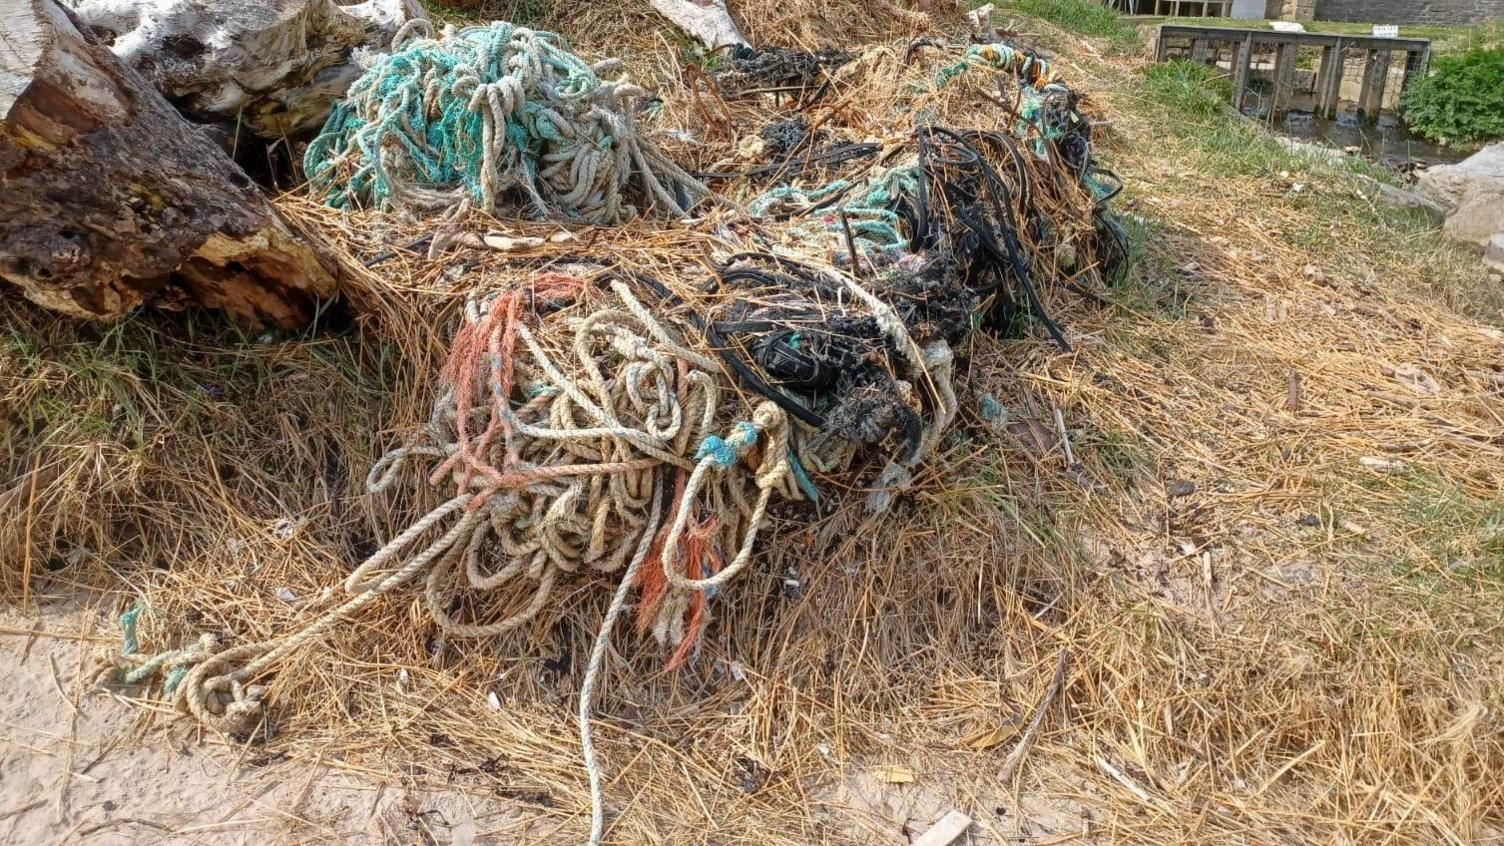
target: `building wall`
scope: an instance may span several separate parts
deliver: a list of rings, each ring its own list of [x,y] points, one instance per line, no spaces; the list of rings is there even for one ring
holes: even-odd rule
[[[1504,0],[1316,0],[1315,19],[1320,20],[1365,22],[1385,24],[1434,24],[1438,25],[1483,23],[1504,18]]]

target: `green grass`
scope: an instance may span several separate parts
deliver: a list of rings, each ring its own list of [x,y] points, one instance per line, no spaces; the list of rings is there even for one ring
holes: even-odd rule
[[[1311,157],[1300,154],[1280,142],[1257,124],[1234,113],[1230,107],[1231,87],[1224,74],[1215,69],[1182,60],[1151,66],[1145,70],[1140,91],[1147,105],[1159,112],[1167,129],[1176,136],[1194,142],[1206,155],[1203,165],[1209,176],[1265,176],[1312,166]]]
[[[1178,60],[1152,66],[1145,71],[1144,90],[1156,103],[1180,116],[1205,121],[1217,120],[1228,107],[1233,93],[1231,81],[1218,69],[1185,60]]]
[[[1010,0],[1001,4],[1001,11],[1006,12],[1016,11],[1050,21],[1064,29],[1085,36],[1108,39],[1116,46],[1127,48],[1138,44],[1139,37],[1136,27],[1128,23],[1116,12],[1096,0]],[[982,0],[972,0],[973,7],[982,5]]]
[[[1430,551],[1435,560],[1454,572],[1494,581],[1504,580],[1504,502],[1476,500],[1462,491],[1439,480],[1427,479],[1417,485],[1411,500],[1411,517],[1413,524],[1429,538]]]

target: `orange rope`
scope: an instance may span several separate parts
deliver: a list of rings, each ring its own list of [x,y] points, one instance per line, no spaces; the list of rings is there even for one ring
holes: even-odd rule
[[[457,451],[436,468],[429,481],[440,480],[459,464],[466,466],[460,489],[467,489],[475,473],[488,478],[487,488],[469,506],[476,509],[498,490],[524,486],[540,479],[591,472],[599,467],[538,468],[514,469],[517,461],[507,407],[515,381],[514,357],[523,303],[564,302],[577,296],[584,283],[577,277],[557,272],[544,272],[525,287],[497,297],[482,320],[462,327],[456,334],[449,358],[441,373],[455,388]],[[468,431],[475,392],[484,380],[484,371],[499,388],[491,392],[492,408],[488,425],[473,445]],[[506,438],[506,454],[499,470],[486,457],[498,431]],[[490,366],[483,371],[479,366],[483,356],[490,357]]]
[[[636,628],[639,634],[645,633],[650,627],[657,608],[667,593],[668,583],[663,571],[662,559],[664,546],[669,528],[666,524],[661,528],[636,578],[641,594],[641,602],[637,608]],[[681,469],[676,474],[675,495],[667,513],[672,514],[677,512],[687,487],[688,473]]]
[[[719,517],[713,516],[688,531],[685,544],[686,552],[686,575],[699,580],[714,574],[705,563],[713,558],[719,562],[720,555],[710,543],[720,522]],[[708,622],[708,600],[704,590],[695,590],[692,595],[690,607],[686,619],[686,634],[665,667],[671,672],[681,667],[692,653]],[[724,562],[720,562],[715,569],[719,569]]]

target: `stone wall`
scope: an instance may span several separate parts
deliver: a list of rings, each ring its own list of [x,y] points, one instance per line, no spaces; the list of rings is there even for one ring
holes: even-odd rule
[[[1287,20],[1302,21],[1309,21],[1315,19],[1318,4],[1316,0],[1284,0],[1282,12],[1282,17]]]
[[[1504,19],[1504,0],[1316,0],[1315,5],[1315,19],[1322,20],[1416,25],[1421,24],[1443,25],[1480,23]],[[1293,0],[1286,5],[1295,5]]]

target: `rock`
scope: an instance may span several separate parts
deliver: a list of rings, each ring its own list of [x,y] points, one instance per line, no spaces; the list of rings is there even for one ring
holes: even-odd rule
[[[1177,480],[1170,483],[1166,488],[1166,496],[1171,499],[1184,497],[1192,494],[1197,490],[1196,486],[1193,482],[1185,480]]]
[[[1465,195],[1464,199],[1448,217],[1443,227],[1445,232],[1455,240],[1486,246],[1495,235],[1504,232],[1504,184],[1491,189],[1476,187]]]
[[[1455,207],[1461,204],[1464,195],[1479,183],[1504,182],[1504,141],[1484,148],[1470,157],[1456,164],[1432,166],[1419,175],[1417,185],[1419,189],[1449,207]]]
[[[713,50],[728,46],[749,45],[731,18],[723,0],[648,0],[651,7],[707,47]]]
[[[1418,188],[1449,209],[1444,228],[1447,234],[1455,239],[1487,247],[1496,234],[1504,233],[1504,142],[1486,147],[1458,164],[1431,167],[1418,176]]]
[[[427,18],[418,0],[372,0],[352,5],[340,5],[334,0],[65,0],[92,33],[188,117],[200,123],[236,123],[258,136],[271,139],[313,131],[322,125],[331,107],[361,73],[360,56],[365,49],[385,50],[402,25],[413,18]]]
[[[1504,272],[1504,231],[1492,236],[1485,248],[1485,260],[1491,265],[1490,277],[1497,277]]]

